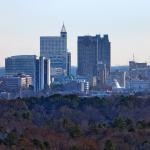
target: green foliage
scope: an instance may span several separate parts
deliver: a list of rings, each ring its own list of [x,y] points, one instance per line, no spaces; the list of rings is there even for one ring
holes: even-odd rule
[[[67,128],[65,129],[69,128],[70,124],[71,126],[71,121],[69,119],[65,118],[64,118],[62,122],[63,126],[63,128]]]
[[[129,127],[128,132],[135,132],[135,130],[132,126],[132,128],[130,128]]]
[[[100,133],[99,132],[103,127],[103,125],[101,124],[95,123],[95,121],[89,121],[88,126],[89,126],[89,130],[93,133],[96,134]]]
[[[56,149],[79,150],[83,149],[94,150],[99,148],[99,146],[104,146],[105,150],[114,150],[118,147],[121,147],[123,144],[128,147],[133,145],[133,150],[138,145],[140,146],[148,144],[150,123],[149,120],[141,121],[137,122],[135,121],[137,117],[133,120],[129,119],[131,117],[137,112],[134,112],[140,110],[139,119],[145,114],[144,118],[149,119],[147,114],[149,106],[149,99],[136,100],[134,97],[112,97],[103,99],[96,97],[79,97],[76,95],[64,95],[56,94],[49,97],[43,97],[35,98],[35,97],[10,101],[1,102],[1,107],[0,111],[1,117],[0,126],[0,147],[6,147],[6,149],[14,149],[16,148],[24,150],[29,148],[26,147],[31,146],[31,149],[43,150]],[[148,141],[148,142],[142,143],[139,140],[141,135],[138,133],[143,133],[144,139]],[[105,141],[104,145],[100,142],[110,138],[110,134],[113,139]],[[116,148],[112,141],[117,141]],[[8,134],[8,132],[12,129],[16,130]],[[122,117],[127,115],[127,119]],[[124,132],[118,132],[118,128],[120,130]],[[118,142],[118,138],[122,142],[120,143]],[[116,116],[120,116],[120,117],[115,119]],[[127,110],[129,114],[125,114]]]
[[[43,143],[46,149],[49,149],[50,147],[50,145],[48,141],[44,141]]]
[[[105,146],[104,150],[116,150],[115,146],[112,142],[111,140],[107,140],[105,144]]]
[[[34,145],[35,146],[38,148],[40,148],[42,150],[46,149],[45,148],[45,146],[43,142],[37,139],[33,139],[32,142]]]
[[[140,121],[137,123],[137,127],[140,129],[144,129],[146,126],[144,121]]]
[[[80,150],[77,146],[73,146],[68,149],[70,150]]]
[[[18,139],[16,133],[14,132],[10,132],[12,133],[8,133],[7,137],[4,142],[8,147],[10,147],[17,144]]]
[[[31,113],[28,111],[26,111],[22,113],[23,120],[24,119],[25,119],[29,120],[31,117]]]
[[[124,121],[126,121],[126,124],[127,126],[131,126],[133,123],[131,119],[128,118]]]
[[[114,127],[117,128],[122,129],[120,130],[127,128],[127,125],[125,120],[121,118],[117,118],[117,120],[116,118],[113,124]]]
[[[120,99],[120,105],[122,105],[128,107],[129,107],[129,97],[121,96]]]
[[[78,126],[80,125],[75,125],[71,127],[70,126],[69,133],[72,138],[74,138],[82,136],[83,133],[82,132],[80,127]]]
[[[48,141],[41,141],[38,139],[33,139],[32,142],[34,146],[41,149],[41,150],[50,149],[50,145]]]
[[[150,122],[145,122],[144,120],[142,121],[138,121],[137,124],[137,128],[142,129],[150,128]]]
[[[48,120],[47,120],[45,124],[48,128],[52,129],[54,126],[54,119],[52,118]]]

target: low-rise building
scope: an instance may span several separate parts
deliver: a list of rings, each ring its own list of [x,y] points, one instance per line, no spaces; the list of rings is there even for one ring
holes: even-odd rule
[[[127,86],[130,91],[137,92],[143,92],[150,91],[150,81],[149,80],[145,81],[147,80],[130,80],[127,85]]]
[[[21,89],[26,89],[31,88],[33,84],[32,83],[32,77],[29,75],[25,75],[19,74],[21,75],[13,76],[5,76],[0,78],[0,91],[11,92],[16,92],[20,90]]]
[[[114,81],[117,81],[120,87],[125,88],[126,88],[126,72],[124,71],[114,71],[110,73],[109,77],[108,77],[106,82],[107,84],[108,85],[112,87],[113,87]]]
[[[20,74],[26,74],[31,76],[32,78],[32,84],[34,88],[34,92],[38,92],[43,90],[48,87],[50,87],[51,82],[50,78],[51,74],[50,69],[50,59],[43,57],[39,57],[39,58],[35,55],[15,55],[17,56],[12,56],[5,59],[5,75],[8,76],[12,76]]]
[[[133,80],[146,80],[150,79],[149,74],[149,68],[147,64],[148,63],[141,63],[133,61],[130,61],[129,64],[129,71],[130,79]]]

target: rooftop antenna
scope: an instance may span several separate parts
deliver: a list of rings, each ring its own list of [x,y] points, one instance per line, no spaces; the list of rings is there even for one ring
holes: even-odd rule
[[[133,61],[135,61],[135,56],[133,52]]]

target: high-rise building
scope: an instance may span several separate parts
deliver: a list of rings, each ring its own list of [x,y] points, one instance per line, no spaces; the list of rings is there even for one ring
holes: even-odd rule
[[[45,57],[40,57],[37,61],[37,69],[36,73],[37,83],[38,84],[37,87],[37,91],[40,91],[49,87],[50,87],[51,82],[50,75],[50,59],[46,59]]]
[[[67,54],[67,75],[70,76],[71,74],[71,53],[69,51]]]
[[[63,24],[62,29],[60,35],[61,36],[41,36],[40,39],[40,56],[48,58],[50,58],[51,64],[51,74],[52,76],[63,75],[67,75],[67,60],[68,62],[67,55],[67,33],[64,25]]]
[[[107,76],[110,72],[111,62],[111,50],[110,43],[108,37],[108,35],[104,35],[104,37],[99,36],[101,35],[98,35],[94,36],[79,36],[78,39],[78,75],[87,77],[91,78],[96,77],[99,71],[98,69],[100,68],[98,64],[99,64],[100,61],[103,65],[106,65],[106,74]]]
[[[5,59],[5,72],[7,76],[17,75],[19,74],[23,74],[30,75],[32,78],[33,85],[34,87],[34,91],[37,92],[41,90],[42,90],[48,86],[50,86],[50,60],[43,57],[37,58],[36,55],[21,55],[17,56],[13,56]]]

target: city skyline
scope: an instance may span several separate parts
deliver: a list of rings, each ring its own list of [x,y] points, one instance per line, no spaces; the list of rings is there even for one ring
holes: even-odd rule
[[[0,54],[1,52],[0,61],[0,66],[4,66],[4,58],[14,55],[27,54],[34,54],[39,56],[40,52],[40,36],[49,36],[58,35],[61,29],[63,22],[64,21],[68,35],[68,47],[72,54],[72,65],[77,65],[77,37],[86,35],[107,34],[109,35],[112,47],[112,65],[127,65],[128,61],[132,59],[134,52],[135,60],[140,61],[145,61],[149,62],[150,54],[149,50],[150,48],[149,40],[150,38],[150,32],[149,28],[150,22],[148,19],[150,17],[150,13],[149,6],[150,2],[147,0],[132,1],[126,0],[121,1],[117,0],[110,1],[106,0],[105,2],[96,0],[90,1],[91,0],[75,1],[63,0],[62,2],[51,0],[52,1],[45,0],[44,2],[40,0],[35,1],[35,0],[28,1],[22,0],[15,0],[12,2],[8,0],[4,1],[1,1],[0,12],[0,18],[1,23],[0,28]],[[91,12],[89,8],[94,8]]]

